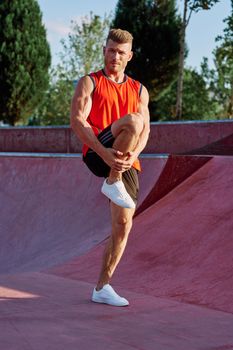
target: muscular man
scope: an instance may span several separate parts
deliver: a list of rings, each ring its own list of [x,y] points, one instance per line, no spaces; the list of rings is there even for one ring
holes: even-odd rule
[[[148,140],[150,126],[148,104],[149,98],[147,90],[144,86],[124,73],[128,62],[132,59],[132,35],[127,31],[119,29],[111,29],[106,40],[106,45],[103,50],[104,58],[104,68],[97,72],[82,77],[79,81],[73,98],[71,110],[71,126],[76,135],[83,143],[83,159],[87,166],[94,174],[105,178],[102,188],[102,193],[110,199],[110,203],[112,226],[112,231],[106,246],[103,258],[102,266],[97,284],[93,291],[92,301],[117,306],[125,306],[129,304],[127,300],[117,294],[109,283],[125,249],[132,222],[138,195],[138,173],[141,169],[138,157]]]

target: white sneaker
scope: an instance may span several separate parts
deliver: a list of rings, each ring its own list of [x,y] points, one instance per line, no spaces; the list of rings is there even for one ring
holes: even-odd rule
[[[116,306],[125,306],[129,305],[129,304],[128,300],[124,298],[119,296],[114,290],[111,286],[110,284],[105,284],[102,289],[98,291],[94,288],[92,296],[92,301],[98,303],[102,303],[111,305]]]
[[[130,208],[134,209],[135,208],[135,204],[131,197],[126,190],[126,189],[123,182],[121,181],[116,181],[116,182],[112,184],[108,184],[106,178],[105,180],[102,187],[101,192],[111,200],[115,204],[124,208]]]

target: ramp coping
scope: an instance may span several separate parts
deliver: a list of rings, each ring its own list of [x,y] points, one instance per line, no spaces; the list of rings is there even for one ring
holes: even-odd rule
[[[27,152],[0,152],[0,157],[19,157],[48,158],[82,158],[82,154],[80,153],[47,153]],[[208,158],[219,157],[233,157],[230,155],[217,155],[213,154],[209,155],[199,154],[181,154],[171,153],[173,154],[165,153],[151,153],[145,154],[144,153],[139,156],[139,158],[146,159],[161,158],[168,158],[170,155],[180,157],[178,156],[185,157],[183,156],[192,157],[204,157]]]
[[[51,158],[49,157],[56,158],[81,158],[83,154],[79,153],[71,153],[73,154],[65,153],[51,153],[23,152],[0,152],[0,157],[37,157]],[[142,154],[141,153],[140,158],[166,158],[170,155],[168,154]]]

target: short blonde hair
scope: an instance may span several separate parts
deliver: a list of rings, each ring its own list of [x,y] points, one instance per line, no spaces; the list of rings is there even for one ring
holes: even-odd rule
[[[133,38],[132,34],[125,30],[119,29],[111,29],[109,32],[106,42],[107,43],[110,39],[115,42],[123,44],[124,43],[130,43],[132,46]]]

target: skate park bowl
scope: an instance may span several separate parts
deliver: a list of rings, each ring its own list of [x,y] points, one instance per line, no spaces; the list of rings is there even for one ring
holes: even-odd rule
[[[139,175],[140,185],[140,195],[133,226],[125,252],[112,280],[113,287],[131,303],[128,307],[120,308],[92,303],[90,298],[99,273],[104,246],[111,231],[109,202],[100,192],[102,180],[89,172],[82,160],[81,145],[69,127],[8,127],[0,128],[0,292],[0,348],[4,350],[44,349],[53,350],[85,350],[90,349],[131,350],[233,350],[233,121],[212,121],[205,122],[152,123],[149,141],[141,156],[142,171]]]

